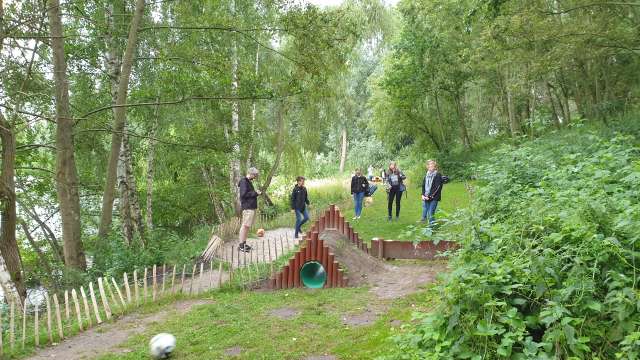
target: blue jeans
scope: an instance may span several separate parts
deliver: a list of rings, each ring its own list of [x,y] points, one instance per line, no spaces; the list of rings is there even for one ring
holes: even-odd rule
[[[429,224],[433,224],[435,222],[435,218],[434,214],[435,214],[438,203],[438,201],[437,200],[433,200],[427,201],[423,200],[422,209],[422,221],[428,220]]]
[[[363,207],[363,201],[365,196],[364,192],[353,193],[353,197],[355,205],[355,216],[358,217],[361,215]]]
[[[296,239],[301,231],[301,226],[309,220],[309,215],[306,206],[303,210],[295,209],[296,220],[295,231],[295,237]]]

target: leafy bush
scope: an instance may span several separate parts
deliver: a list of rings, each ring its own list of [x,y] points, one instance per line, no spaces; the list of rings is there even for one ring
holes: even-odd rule
[[[407,359],[482,358],[544,359],[559,358],[637,358],[640,353],[640,304],[639,279],[640,253],[636,247],[640,236],[640,149],[634,145],[636,139],[627,135],[606,136],[587,129],[576,129],[526,143],[519,147],[504,146],[492,153],[491,161],[478,168],[479,180],[484,184],[477,192],[472,208],[454,217],[465,225],[458,236],[463,248],[450,261],[452,270],[438,290],[442,301],[432,313],[415,315],[420,321],[395,338],[398,348],[391,358]]]

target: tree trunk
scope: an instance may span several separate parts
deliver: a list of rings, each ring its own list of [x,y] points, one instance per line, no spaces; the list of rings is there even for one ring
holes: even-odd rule
[[[125,244],[129,246],[132,244],[134,231],[133,230],[133,222],[129,195],[127,171],[126,167],[127,161],[127,151],[126,149],[128,141],[128,136],[123,133],[117,171],[118,183],[118,187],[120,195],[119,203],[122,231]]]
[[[63,247],[66,266],[82,270],[86,270],[86,262],[81,239],[80,206],[78,188],[78,178],[74,154],[73,127],[74,123],[71,116],[64,44],[64,37],[59,0],[51,0],[47,5],[51,37],[50,42],[52,53],[54,69],[56,112],[56,185],[62,223]]]
[[[0,255],[0,285],[7,301],[7,302],[12,301],[20,306],[22,306],[23,297],[20,296],[18,291],[13,281],[11,281],[11,275],[6,266],[4,259]]]
[[[340,159],[339,170],[341,173],[344,172],[345,168],[346,161],[347,155],[347,133],[346,124],[345,124],[342,129],[341,138],[341,155]]]
[[[251,122],[250,126],[249,145],[246,165],[247,169],[253,166],[254,158],[254,153],[255,131],[255,127],[257,112],[257,104],[256,100],[253,100],[252,105]],[[259,74],[259,46],[256,50],[255,67],[255,72],[256,82]]]
[[[146,191],[146,226],[149,231],[153,229],[153,205],[152,207],[153,199],[153,182],[155,171],[155,152],[157,143],[156,138],[158,130],[159,114],[159,106],[156,106],[154,113],[154,123],[151,132],[148,152],[147,157]],[[156,98],[157,102],[160,98]]]
[[[236,215],[240,215],[241,210],[238,185],[241,176],[240,163],[240,155],[239,130],[240,126],[239,111],[239,103],[236,99],[231,102],[231,130],[232,150],[229,163],[230,167],[230,188]],[[232,42],[231,67],[231,91],[232,97],[236,97],[238,93],[238,56],[237,41],[234,35]],[[230,3],[232,16],[235,16],[235,0]]]
[[[444,131],[444,123],[440,106],[437,90],[435,91],[434,92],[434,98],[436,106],[437,113],[437,117],[440,129],[440,134],[442,139],[442,143],[444,147],[444,151],[448,154],[448,148],[445,146],[446,142]]]
[[[551,90],[551,86],[547,81],[545,84],[546,89],[553,115],[554,124],[558,130],[559,129],[561,128],[561,124],[557,110],[554,102],[554,98]]]
[[[127,42],[127,46],[124,53],[118,87],[116,105],[114,112],[114,122],[111,143],[110,155],[107,168],[105,188],[103,198],[101,216],[98,234],[99,238],[104,238],[108,233],[111,226],[113,205],[117,174],[117,169],[118,161],[126,119],[126,105],[128,90],[133,63],[133,59],[136,51],[138,31],[144,11],[145,0],[137,0],[135,10],[132,18]]]
[[[459,123],[461,130],[461,134],[463,145],[466,149],[471,149],[471,142],[469,137],[468,130],[466,124],[464,120],[462,105],[459,93],[455,93],[455,100],[456,104],[455,105]]]
[[[6,120],[0,111],[0,135],[2,146],[2,164],[0,176],[0,200],[1,204],[0,211],[1,218],[0,239],[0,254],[4,260],[6,268],[15,287],[19,296],[24,299],[26,295],[26,290],[22,276],[22,264],[19,250],[16,238],[16,222],[17,218],[16,209],[15,176],[16,147],[15,136],[12,124]]]
[[[261,190],[264,195],[263,197],[269,206],[273,206],[273,203],[266,193],[270,185],[273,178],[278,170],[285,147],[285,139],[286,129],[285,122],[286,104],[282,100],[278,106],[277,115],[277,119],[276,146],[276,150],[274,162],[261,188]]]
[[[52,250],[54,257],[62,264],[64,264],[64,256],[63,252],[53,231],[38,215],[34,209],[23,203],[19,203],[21,208],[32,220],[36,222],[45,236]]]

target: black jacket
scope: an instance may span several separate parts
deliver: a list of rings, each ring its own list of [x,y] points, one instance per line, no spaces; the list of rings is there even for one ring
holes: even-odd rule
[[[306,206],[310,204],[306,187],[301,187],[296,184],[291,195],[291,209],[303,211]]]
[[[441,174],[437,171],[432,183],[430,189],[425,189],[426,183],[426,173],[422,181],[422,195],[428,195],[432,200],[441,201],[441,193],[443,185],[444,185]]]
[[[366,177],[361,175],[362,176],[353,176],[351,182],[351,194],[353,194],[362,192],[366,192],[368,189],[369,185],[368,181]]]
[[[257,200],[258,194],[255,190],[251,181],[247,178],[243,177],[238,184],[240,201],[242,210],[253,210],[257,209]]]

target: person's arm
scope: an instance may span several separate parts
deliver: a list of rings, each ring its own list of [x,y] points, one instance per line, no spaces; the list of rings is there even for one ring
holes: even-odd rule
[[[442,178],[441,176],[438,172],[434,178],[433,182],[429,196],[430,198],[434,198],[438,196],[440,193],[442,189]]]
[[[401,171],[400,170],[399,175],[400,179],[404,181],[406,178],[405,174]]]
[[[296,191],[296,190],[295,186],[290,197],[291,205],[291,210],[295,210]]]
[[[310,205],[310,203],[308,195],[308,192],[305,188],[305,201],[306,205]]]
[[[356,176],[354,176],[353,178],[352,176],[351,185],[351,195],[355,194],[354,193],[354,187],[356,187]]]

